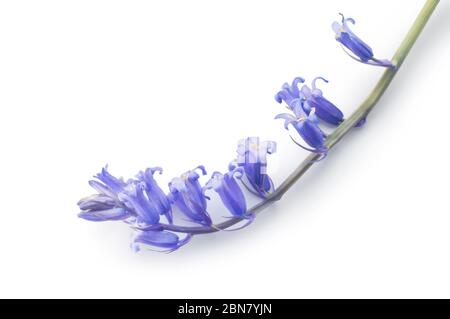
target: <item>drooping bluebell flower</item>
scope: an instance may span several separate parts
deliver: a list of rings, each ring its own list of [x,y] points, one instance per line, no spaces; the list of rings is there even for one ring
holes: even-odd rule
[[[326,153],[327,149],[324,145],[326,136],[324,132],[318,127],[318,119],[315,113],[315,108],[307,107],[308,113],[305,110],[305,99],[300,90],[299,96],[301,97],[290,100],[290,105],[288,108],[293,111],[294,115],[286,113],[278,114],[274,119],[285,119],[284,127],[288,131],[290,123],[302,138],[309,146],[309,147],[304,146],[291,137],[294,142],[301,147],[309,151],[320,153]],[[276,100],[281,104],[282,100]]]
[[[203,189],[205,191],[212,189],[216,191],[221,199],[224,205],[228,210],[234,217],[244,218],[248,219],[252,217],[247,213],[247,207],[245,198],[244,194],[242,190],[237,183],[236,178],[241,179],[244,173],[243,168],[237,167],[232,170],[224,174],[218,172],[214,172],[211,177],[211,178],[206,184]]]
[[[141,245],[145,245],[152,246],[164,249],[168,252],[174,251],[189,242],[193,235],[188,234],[181,240],[178,235],[173,232],[162,230],[158,230],[154,231],[150,230],[149,231],[135,230],[134,233],[131,246],[134,252],[138,252]]]
[[[276,119],[285,119],[285,128],[288,129],[290,123],[293,126],[309,147],[305,147],[291,136],[295,143],[306,150],[318,153],[326,154],[328,149],[325,145],[326,135],[319,126],[319,119],[324,122],[336,126],[343,122],[344,118],[342,111],[331,102],[323,96],[323,92],[317,88],[316,84],[317,80],[328,81],[322,77],[317,77],[312,81],[311,88],[304,84],[299,90],[299,84],[304,82],[304,78],[298,77],[293,80],[291,85],[286,83],[282,86],[282,90],[275,95],[275,100],[279,103],[286,102],[288,109],[292,111],[294,115],[285,113],[277,115]],[[356,125],[359,126],[364,122],[362,121]]]
[[[323,121],[332,125],[339,125],[344,119],[344,115],[340,109],[323,96],[323,92],[316,87],[317,80],[322,80],[327,83],[329,81],[321,77],[317,77],[313,80],[310,88],[306,85],[302,86],[301,93],[304,99],[303,110],[308,114],[310,113],[312,108],[314,108],[316,116]]]
[[[297,145],[309,151],[317,153],[326,154],[328,149],[325,145],[326,136],[324,132],[320,129],[314,117],[314,107],[308,116],[302,116],[298,118],[290,114],[286,113],[280,114],[275,117],[275,119],[284,119],[285,121],[284,126],[287,131],[290,125],[292,125],[302,138],[311,148],[302,145],[298,142],[292,137],[291,138]]]
[[[94,209],[84,210],[77,215],[86,220],[98,222],[103,221],[110,221],[125,220],[133,215],[126,209],[121,207],[114,207],[106,209]]]
[[[101,194],[95,194],[81,199],[77,204],[81,210],[100,210],[109,209],[114,207],[117,205],[117,201],[115,199],[105,195]]]
[[[202,191],[202,188],[198,180],[201,176],[195,170],[200,170],[203,175],[207,175],[204,166],[198,166],[198,167],[185,173],[180,177],[173,178],[169,185],[170,192],[169,197],[170,201],[179,208],[182,213],[192,221],[204,225],[211,225],[212,223],[211,219],[207,211],[207,204],[206,199]]]
[[[375,58],[372,48],[368,45],[352,32],[348,25],[348,22],[355,24],[355,20],[351,18],[345,18],[343,14],[340,14],[342,18],[341,23],[335,21],[332,25],[332,28],[336,34],[336,40],[341,43],[343,47],[345,52],[351,57],[356,60],[363,63],[376,66],[387,67],[395,67],[390,60],[380,60]],[[350,50],[355,56],[347,52],[345,49]]]
[[[117,194],[119,198],[127,208],[135,214],[137,219],[137,224],[152,225],[158,225],[160,218],[160,211],[158,206],[151,197],[147,196],[145,183],[141,182],[142,181],[131,180],[121,193]]]
[[[118,194],[123,191],[127,184],[123,180],[122,178],[117,178],[109,173],[106,166],[100,173],[94,176],[99,180],[92,180],[88,183],[99,193],[82,199],[78,202],[78,206],[82,211],[77,215],[81,218],[92,221],[124,220],[132,216],[132,213],[125,208],[121,203],[118,197]]]
[[[274,185],[272,180],[267,173],[267,154],[272,154],[276,152],[276,143],[272,141],[267,141],[261,142],[258,137],[248,137],[250,138],[240,140],[238,144],[237,153],[238,154],[237,159],[230,164],[230,170],[232,170],[238,166],[243,168],[244,172],[244,176],[241,180],[244,185],[249,191],[262,198],[264,198],[274,190]]]
[[[156,207],[160,215],[164,215],[171,224],[173,221],[171,206],[169,200],[163,191],[158,185],[156,181],[153,176],[155,172],[162,173],[162,168],[158,167],[148,168],[143,172],[142,171],[138,173],[137,178],[144,183],[144,188],[148,199],[152,201]]]
[[[100,193],[113,198],[117,198],[117,194],[121,192],[127,184],[122,178],[117,178],[108,172],[108,165],[106,165],[101,172],[93,176],[100,181],[93,180],[89,180],[89,184]]]

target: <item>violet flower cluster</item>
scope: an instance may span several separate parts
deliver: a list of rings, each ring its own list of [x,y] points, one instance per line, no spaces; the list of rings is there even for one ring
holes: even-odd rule
[[[274,118],[285,120],[284,126],[287,130],[291,124],[305,142],[307,146],[301,144],[291,137],[295,143],[306,150],[326,155],[328,149],[325,145],[326,135],[319,126],[319,121],[335,126],[338,126],[344,119],[344,115],[340,109],[323,96],[323,92],[317,88],[316,83],[319,80],[328,81],[322,77],[318,77],[313,80],[310,87],[304,84],[300,89],[298,85],[305,82],[304,78],[298,77],[293,80],[291,85],[286,83],[282,86],[282,90],[275,95],[275,100],[279,103],[285,102],[288,109],[293,113],[281,113]]]
[[[239,141],[236,159],[231,162],[226,172],[213,172],[206,183],[201,183],[201,177],[208,175],[205,167],[200,165],[171,180],[165,190],[156,182],[155,173],[162,174],[162,167],[152,167],[139,172],[135,177],[127,180],[113,176],[105,166],[89,183],[98,193],[82,199],[77,203],[81,211],[78,216],[86,220],[99,222],[108,221],[121,221],[129,225],[133,230],[132,249],[137,252],[143,246],[150,246],[165,251],[174,251],[189,242],[194,235],[222,229],[214,222],[209,210],[210,193],[215,191],[228,215],[224,218],[236,218],[245,222],[238,230],[250,224],[255,219],[255,213],[248,209],[244,190],[264,200],[275,191],[274,183],[267,173],[267,155],[276,152],[276,143],[271,141],[262,141],[257,137],[250,137]],[[308,151],[321,154],[325,157],[328,151],[326,144],[327,136],[321,126],[325,124],[338,127],[344,120],[344,114],[338,107],[325,97],[321,89],[317,88],[317,81],[329,82],[321,76],[313,79],[310,86],[306,85],[304,78],[296,77],[291,84],[285,83],[274,99],[279,103],[285,102],[290,112],[277,115],[275,119],[283,119],[285,128],[293,127],[305,144],[290,136],[295,143]],[[336,40],[347,50],[351,52],[350,56],[360,62],[372,65],[387,67],[394,67],[390,61],[376,59],[371,48],[353,33],[348,26],[348,22],[355,23],[351,18],[346,19],[342,14],[342,23],[333,22],[333,29],[336,33]],[[197,227],[189,227],[179,224],[180,220]],[[356,126],[362,125],[366,120],[362,119]]]
[[[274,191],[273,182],[266,172],[267,164],[267,154],[273,154],[276,150],[275,142],[267,141],[263,142],[257,137],[250,137],[239,142],[237,150],[237,158],[232,161],[227,172],[214,172],[205,184],[200,184],[200,178],[207,174],[205,167],[200,165],[169,181],[167,193],[160,187],[155,178],[155,173],[162,174],[162,168],[158,167],[148,168],[127,181],[110,174],[107,167],[103,168],[89,183],[98,193],[82,199],[78,203],[80,210],[79,217],[91,221],[122,221],[131,226],[134,232],[132,243],[133,250],[138,251],[141,245],[153,246],[168,251],[173,251],[187,243],[196,234],[177,231],[178,227],[173,221],[183,219],[189,223],[199,225],[205,229],[217,227],[214,223],[208,210],[208,202],[211,198],[206,194],[213,191],[217,193],[224,207],[228,212],[230,217],[235,217],[248,221],[241,228],[246,226],[254,220],[254,214],[247,211],[247,204],[243,189],[247,189],[256,196],[264,198]]]
[[[301,77],[295,77],[291,84],[285,83],[280,90],[275,96],[275,100],[279,103],[285,102],[287,107],[292,112],[279,114],[275,118],[284,120],[284,126],[287,131],[291,125],[307,145],[304,145],[291,135],[291,139],[299,146],[306,150],[316,153],[323,154],[322,158],[326,156],[328,148],[325,144],[327,136],[320,126],[320,124],[327,124],[333,126],[337,126],[344,121],[344,114],[338,107],[325,97],[322,90],[317,87],[317,81],[320,80],[329,83],[324,77],[317,77],[312,80],[311,87],[304,84],[305,80]],[[358,61],[366,64],[385,67],[395,67],[390,61],[376,59],[371,48],[350,30],[348,22],[355,24],[355,20],[351,18],[346,18],[341,13],[342,23],[335,22],[331,25],[336,34],[336,39],[343,47],[345,52]],[[366,122],[365,118],[357,122],[356,126],[361,126]],[[347,53],[346,49],[354,54]]]

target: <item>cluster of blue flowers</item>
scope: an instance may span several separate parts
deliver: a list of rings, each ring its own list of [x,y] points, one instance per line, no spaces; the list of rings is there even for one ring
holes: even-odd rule
[[[163,173],[160,167],[148,168],[144,171],[139,172],[136,177],[126,181],[111,175],[106,167],[88,183],[99,193],[79,200],[78,205],[81,210],[79,217],[91,221],[122,221],[130,225],[134,231],[132,247],[135,251],[139,250],[140,245],[150,245],[169,251],[177,249],[188,242],[195,233],[187,233],[183,238],[174,222],[174,213],[180,214],[186,220],[207,229],[216,227],[208,211],[208,191],[215,191],[232,217],[237,217],[243,220],[247,220],[246,226],[253,221],[254,215],[247,211],[246,199],[242,187],[261,198],[267,197],[274,189],[273,182],[266,172],[267,162],[266,155],[276,152],[276,144],[270,141],[262,142],[256,137],[250,137],[240,141],[237,150],[237,158],[230,163],[228,173],[214,172],[206,183],[202,186],[199,181],[200,176],[208,174],[202,165],[186,172],[179,177],[173,178],[169,183],[167,193],[159,186],[154,177],[155,173]]]
[[[322,91],[316,87],[316,81],[320,79],[326,82],[329,82],[321,77],[315,78],[312,82],[311,88],[305,85],[299,88],[299,84],[306,82],[303,78],[297,76],[290,85],[286,83],[282,86],[282,90],[275,95],[275,98],[278,103],[286,102],[288,108],[294,114],[283,113],[276,116],[276,119],[285,119],[284,127],[288,129],[289,125],[292,125],[308,146],[304,146],[293,139],[299,146],[312,152],[326,154],[328,150],[325,145],[326,135],[319,127],[319,120],[335,126],[339,125],[344,119],[344,115],[336,106],[323,96]]]
[[[284,126],[287,130],[291,125],[307,145],[303,145],[291,136],[292,140],[301,147],[309,151],[326,155],[328,151],[325,142],[327,136],[319,126],[320,122],[326,123],[333,126],[337,126],[344,121],[344,115],[340,109],[334,104],[324,97],[323,92],[316,85],[316,81],[321,80],[327,83],[329,82],[323,77],[318,77],[312,80],[311,87],[306,85],[298,86],[306,81],[300,77],[296,77],[291,84],[285,83],[280,90],[275,96],[275,100],[279,103],[285,102],[292,114],[284,113],[277,115],[276,119],[285,119]],[[379,60],[374,57],[373,50],[350,30],[347,22],[355,23],[355,20],[351,18],[345,18],[341,13],[342,19],[342,23],[334,22],[332,27],[336,34],[336,39],[350,56],[360,62],[372,65],[387,67],[395,67],[389,60]],[[365,122],[364,118],[355,126],[362,126]],[[347,52],[347,50],[351,51],[353,55]]]
[[[169,181],[167,193],[159,186],[154,177],[155,173],[162,174],[162,169],[158,167],[148,168],[127,181],[111,175],[106,167],[88,183],[98,192],[77,202],[80,209],[79,217],[91,221],[122,221],[131,226],[134,232],[132,243],[133,250],[138,251],[142,245],[155,247],[165,251],[173,251],[189,242],[194,235],[212,230],[221,230],[213,221],[208,210],[208,202],[211,198],[205,193],[215,191],[229,214],[229,218],[237,218],[246,222],[241,228],[246,226],[254,220],[254,212],[248,211],[244,189],[264,200],[274,192],[275,188],[272,180],[267,173],[267,154],[273,154],[276,150],[276,143],[271,141],[261,142],[258,137],[250,137],[239,141],[236,159],[231,162],[226,173],[214,172],[203,186],[199,181],[202,176],[207,175],[205,167],[201,165]],[[310,87],[304,84],[305,80],[299,76],[289,84],[285,83],[275,97],[278,103],[285,102],[291,113],[278,114],[275,118],[285,120],[285,128],[292,126],[307,145],[302,144],[291,137],[296,144],[309,151],[321,154],[325,156],[328,150],[326,146],[326,135],[318,125],[322,122],[336,127],[344,121],[344,114],[334,104],[324,97],[323,93],[316,85],[318,80],[329,82],[321,76],[313,80]],[[355,23],[353,19],[345,19],[342,14],[342,23],[334,22],[333,29],[336,33],[336,39],[346,49],[353,53],[352,57],[363,63],[387,67],[394,67],[391,62],[374,58],[372,49],[360,39],[349,29],[347,22]],[[175,221],[181,218],[197,227],[177,226]],[[362,125],[364,120],[357,124]]]

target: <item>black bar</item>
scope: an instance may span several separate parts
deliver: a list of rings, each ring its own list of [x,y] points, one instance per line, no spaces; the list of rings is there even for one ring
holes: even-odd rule
[[[349,300],[306,300],[284,299],[237,299],[233,300],[221,299],[168,299],[134,300],[112,299],[60,299],[56,300],[50,299],[38,299],[10,300],[0,300],[0,305],[3,312],[8,307],[14,311],[15,317],[23,311],[32,312],[35,316],[40,313],[44,315],[54,314],[59,315],[68,313],[72,316],[85,318],[87,314],[92,315],[99,313],[104,319],[105,311],[112,312],[117,316],[124,315],[127,319],[132,317],[151,318],[261,318],[300,318],[307,314],[313,314],[317,316],[330,315],[334,317],[342,315],[351,315],[364,318],[368,315],[376,315],[382,318],[393,314],[392,310],[386,313],[386,308],[395,309],[403,316],[409,312],[416,315],[426,309],[426,314],[430,315],[429,310],[438,311],[442,305],[446,314],[450,304],[449,300]],[[63,313],[59,312],[61,307],[65,309]]]

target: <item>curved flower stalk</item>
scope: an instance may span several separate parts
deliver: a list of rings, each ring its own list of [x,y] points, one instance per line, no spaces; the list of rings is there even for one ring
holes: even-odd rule
[[[334,30],[336,39],[342,45],[345,52],[352,58],[359,62],[371,65],[391,68],[395,68],[395,66],[391,61],[387,60],[380,60],[375,58],[372,48],[359,38],[349,27],[348,22],[355,24],[355,20],[351,18],[345,18],[343,14],[340,13],[342,18],[341,23],[335,21],[332,25],[332,29]],[[347,52],[348,49],[351,53]]]
[[[150,246],[170,252],[175,250],[189,242],[194,235],[211,233],[227,229],[243,221],[247,221],[246,225],[252,222],[258,213],[283,196],[313,164],[320,159],[356,126],[361,124],[379,100],[395,76],[440,0],[428,0],[392,59],[392,65],[373,58],[372,50],[352,33],[346,25],[346,21],[355,21],[343,18],[343,30],[339,29],[338,41],[353,49],[361,62],[388,67],[366,100],[345,121],[338,108],[323,97],[322,92],[315,85],[315,80],[310,88],[303,86],[300,90],[298,85],[305,82],[303,78],[296,78],[291,85],[285,84],[276,96],[278,103],[285,101],[292,114],[285,113],[276,117],[285,120],[285,127],[292,125],[309,146],[312,153],[275,189],[270,179],[265,172],[265,155],[275,152],[275,144],[271,141],[261,147],[258,138],[248,138],[238,145],[238,158],[230,167],[230,171],[224,174],[215,172],[204,187],[199,183],[200,176],[196,171],[206,175],[204,167],[200,166],[172,180],[169,186],[170,192],[167,196],[152,177],[155,172],[162,172],[160,168],[151,168],[139,173],[136,178],[125,181],[110,174],[106,167],[88,183],[96,190],[97,194],[81,199],[78,204],[81,211],[79,217],[92,221],[123,221],[133,228],[134,234],[131,246],[135,252],[143,246]],[[207,203],[209,198],[205,196],[205,190],[215,190],[231,216],[225,221],[218,224],[213,223],[207,211]],[[248,209],[242,190],[239,186],[238,180],[249,183],[243,185],[264,200]],[[191,222],[197,226],[179,225],[175,224],[175,206]],[[327,137],[319,127],[320,121],[339,126]],[[250,162],[251,157],[258,158],[255,163]],[[250,146],[255,144],[260,145],[257,149]]]

